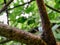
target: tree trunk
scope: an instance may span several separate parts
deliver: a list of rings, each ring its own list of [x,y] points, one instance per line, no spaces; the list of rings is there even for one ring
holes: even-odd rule
[[[38,7],[41,18],[43,31],[42,35],[41,35],[43,40],[49,45],[56,45],[56,42],[54,36],[52,32],[50,23],[46,9],[45,5],[43,0],[36,0],[37,2]]]

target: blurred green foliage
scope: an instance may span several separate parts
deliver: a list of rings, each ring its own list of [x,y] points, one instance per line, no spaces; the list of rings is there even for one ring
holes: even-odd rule
[[[29,2],[29,0],[15,0],[9,5],[8,9],[11,9],[7,11],[9,12],[9,16],[8,19],[9,19],[9,25],[13,26],[13,27],[16,27],[25,30],[25,31],[29,31],[29,29],[34,28],[34,27],[41,26],[41,19],[40,19],[40,15],[39,15],[38,7],[37,7],[36,1],[32,1],[31,3],[24,4],[24,3]],[[50,19],[51,23],[55,23],[59,25],[60,24],[60,13],[53,10],[47,7],[46,7],[47,13],[48,13],[49,19]],[[60,0],[44,0],[45,4],[47,4],[55,9],[56,9],[60,11]],[[60,36],[59,35],[60,35],[60,33],[57,34],[55,31],[53,31],[54,32],[55,38],[58,40],[58,39],[60,39]],[[12,41],[12,42],[9,42],[8,44],[2,44],[2,45],[8,45],[9,44],[9,45],[16,45],[17,43]],[[4,0],[0,0],[0,10],[3,6],[4,5]],[[9,0],[7,0],[7,3]],[[22,5],[23,3],[24,5]],[[18,6],[19,4],[20,6]],[[4,11],[3,13],[5,13]],[[19,42],[18,45],[19,45]],[[15,8],[14,8],[15,7]],[[13,8],[13,9],[12,8]],[[57,29],[57,28],[56,28]],[[59,41],[60,41],[60,40]],[[13,43],[14,43],[14,44]],[[16,44],[15,44],[16,43]]]

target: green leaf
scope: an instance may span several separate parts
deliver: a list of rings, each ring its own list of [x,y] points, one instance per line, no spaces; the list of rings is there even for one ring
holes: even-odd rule
[[[36,21],[34,19],[30,20],[32,19],[28,20],[27,24],[29,25],[34,23]]]
[[[21,17],[17,19],[17,22],[19,23],[23,23],[28,19],[24,17]]]

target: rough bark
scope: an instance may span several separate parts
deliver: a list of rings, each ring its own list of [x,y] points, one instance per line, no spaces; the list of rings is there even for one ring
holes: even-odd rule
[[[43,31],[42,35],[41,35],[43,40],[49,45],[56,45],[56,42],[54,36],[52,32],[50,23],[48,15],[46,9],[45,5],[43,0],[36,0],[37,2],[38,7],[41,18]]]
[[[0,35],[8,38],[12,40],[14,40],[19,41],[28,45],[46,45],[46,43],[39,37],[41,36],[37,36],[30,33],[26,32],[22,30],[20,30],[16,28],[9,27],[8,25],[0,24]]]

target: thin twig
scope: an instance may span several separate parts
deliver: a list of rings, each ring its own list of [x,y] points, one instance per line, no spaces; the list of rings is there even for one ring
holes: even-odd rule
[[[50,8],[48,9],[52,9],[52,10],[57,12],[60,13],[60,11],[46,4],[45,3],[46,7]]]
[[[8,17],[9,19],[8,13],[9,15],[8,11],[8,7],[6,7],[6,11],[7,17],[7,23],[9,26],[9,22]],[[4,4],[6,5],[6,3],[7,5],[6,0],[4,0]]]
[[[28,3],[29,4],[35,0],[32,0],[32,1],[19,5],[16,6],[12,8],[11,8],[7,10],[12,10],[13,9],[24,5]],[[58,12],[59,14],[60,12],[60,11],[46,4],[45,3],[46,7],[47,7],[54,11]],[[5,9],[2,11],[3,12]],[[1,12],[1,11],[0,10],[0,12]]]
[[[31,4],[29,3],[33,2],[33,0],[28,2],[27,2],[20,5],[18,5],[12,8],[11,8],[7,10],[11,10],[18,7],[22,6],[26,4]]]
[[[13,0],[11,0],[5,5],[4,6],[0,11],[0,15],[5,9],[6,11],[6,9]]]
[[[33,2],[33,0],[31,1],[20,5],[18,5],[12,8],[11,8],[7,10],[12,10],[13,9],[24,5],[28,3],[29,5],[32,1]],[[52,10],[57,12],[60,13],[60,11],[46,4],[45,3],[46,7],[47,7]]]

